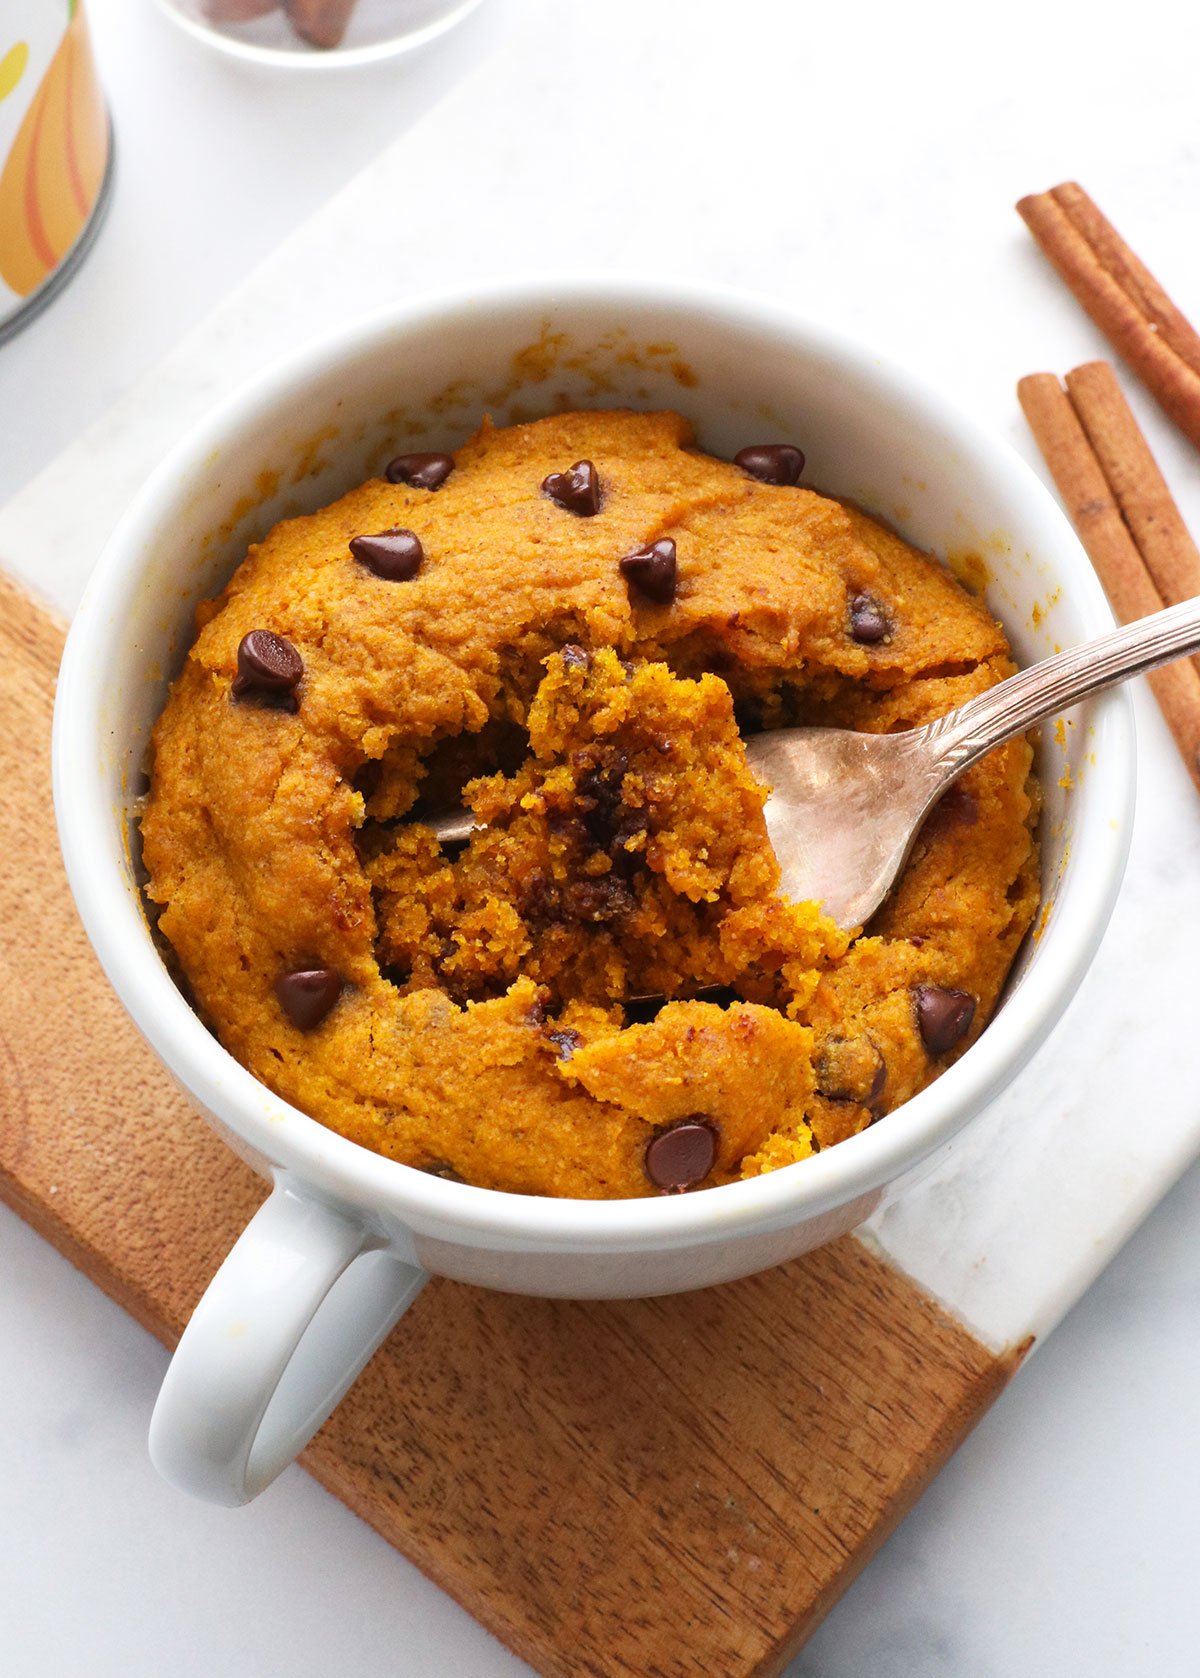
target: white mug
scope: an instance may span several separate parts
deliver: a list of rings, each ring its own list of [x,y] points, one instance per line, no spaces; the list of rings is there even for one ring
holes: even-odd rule
[[[455,448],[490,410],[497,423],[569,406],[678,407],[695,422],[700,447],[726,457],[748,442],[795,439],[809,455],[805,482],[879,512],[924,549],[986,559],[989,599],[1023,662],[1105,630],[1113,620],[1086,556],[1048,492],[1018,456],[914,377],[864,348],[766,301],[678,283],[574,281],[509,285],[398,306],[297,353],[230,399],[166,457],[106,547],[72,627],[62,667],[54,729],[55,804],[67,870],[84,924],[114,987],[143,1033],[212,1124],[274,1186],[197,1306],[168,1370],[151,1427],[151,1456],[170,1481],[210,1501],[237,1505],[257,1495],[309,1440],[431,1273],[503,1291],[578,1298],[663,1294],[722,1283],[780,1263],[849,1230],[930,1167],[964,1126],[1021,1068],[1061,1014],[1094,954],[1120,885],[1132,823],[1134,762],[1131,708],[1120,690],[1091,701],[1069,737],[1076,773],[1063,777],[1060,750],[1044,732],[1043,888],[1051,907],[1040,936],[1027,944],[998,1015],[964,1057],[905,1106],[832,1149],[771,1174],[682,1196],[589,1202],[521,1196],[443,1180],[357,1146],[275,1096],[220,1047],[174,986],[150,935],[140,895],[134,806],[152,725],[192,637],[194,605],[219,590],[251,542],[283,516],[317,508],[375,471],[400,447]]]

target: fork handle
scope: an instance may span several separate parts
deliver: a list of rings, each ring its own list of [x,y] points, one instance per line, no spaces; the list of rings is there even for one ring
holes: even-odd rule
[[[949,779],[994,748],[1053,714],[1101,690],[1200,650],[1200,595],[1137,620],[1095,640],[1065,650],[1014,675],[928,725],[924,731]]]

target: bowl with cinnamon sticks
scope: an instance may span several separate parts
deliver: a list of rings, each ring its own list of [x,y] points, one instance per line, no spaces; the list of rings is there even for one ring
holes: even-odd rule
[[[387,58],[416,48],[454,26],[478,6],[482,0],[159,0],[160,8],[188,34],[236,58],[288,69],[315,70],[345,68]]]

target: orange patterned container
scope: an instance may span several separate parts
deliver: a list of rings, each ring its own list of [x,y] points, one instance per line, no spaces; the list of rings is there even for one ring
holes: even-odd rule
[[[81,0],[0,0],[0,342],[45,304],[72,273],[91,243],[109,195],[112,154],[110,125],[102,97]]]

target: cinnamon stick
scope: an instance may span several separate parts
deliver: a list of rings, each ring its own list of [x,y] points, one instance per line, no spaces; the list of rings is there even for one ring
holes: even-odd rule
[[[1066,391],[1161,598],[1167,606],[1200,595],[1200,553],[1187,528],[1163,476],[1109,364],[1098,360],[1082,365],[1066,375]]]
[[[1024,377],[1017,386],[1021,406],[1061,496],[1117,616],[1124,623],[1160,610],[1164,602],[1123,514],[1114,486],[1105,473],[1070,398],[1055,375],[1044,373]],[[1146,677],[1195,785],[1200,791],[1200,675],[1190,661],[1177,661]]]
[[[1016,207],[1038,243],[1085,310],[1188,438],[1200,448],[1200,336],[1078,183],[1066,181],[1047,192],[1022,198]]]

